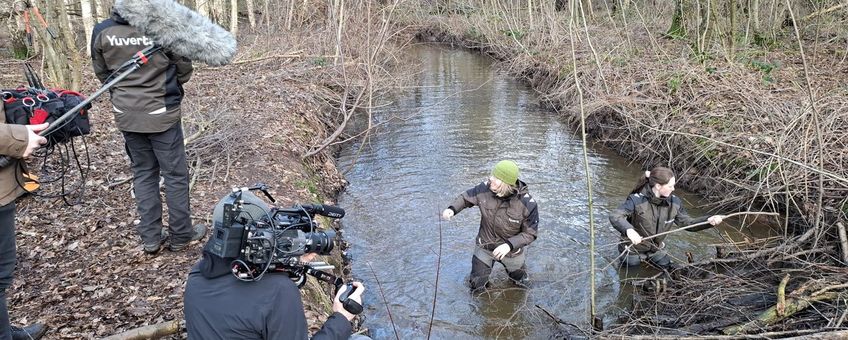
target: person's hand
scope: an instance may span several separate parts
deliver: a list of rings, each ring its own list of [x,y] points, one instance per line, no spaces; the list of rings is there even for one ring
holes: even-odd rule
[[[631,228],[632,229],[627,229],[626,234],[626,235],[629,239],[633,245],[637,245],[642,242],[642,237],[638,232]]]
[[[442,211],[441,217],[446,221],[450,221],[450,220],[454,215],[454,211],[451,209],[449,208]]]
[[[709,217],[707,221],[712,225],[714,226],[720,224],[726,216],[724,215],[716,215]]]
[[[314,253],[307,253],[301,256],[300,256],[299,260],[304,263],[311,262],[318,256],[318,254],[313,252]]]
[[[49,124],[44,122],[43,124],[33,125],[25,125],[28,130],[28,144],[23,155],[24,158],[28,157],[38,148],[42,145],[47,143],[47,139],[43,136],[39,136],[37,133],[47,128]]]
[[[333,306],[332,308],[334,312],[338,312],[345,316],[349,321],[353,319],[355,315],[345,310],[342,303],[339,299],[344,290],[342,288],[336,295],[333,301]],[[362,297],[361,297],[365,290],[364,285],[360,282],[351,282],[355,288],[354,293],[350,294],[348,298],[355,301],[361,305],[362,303]]]
[[[509,253],[511,249],[509,245],[509,244],[504,243],[495,248],[493,252],[494,257],[498,260],[504,259],[502,258]]]

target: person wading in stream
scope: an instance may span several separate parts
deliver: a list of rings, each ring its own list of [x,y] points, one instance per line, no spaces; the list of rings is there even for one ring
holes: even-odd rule
[[[526,285],[528,281],[525,262],[526,258],[525,247],[537,239],[538,227],[538,210],[536,201],[530,196],[526,183],[518,179],[519,169],[514,161],[504,160],[496,164],[487,180],[459,195],[442,214],[443,220],[450,220],[453,216],[466,208],[477,206],[481,213],[480,227],[476,239],[476,246],[473,254],[470,281],[471,289],[475,290],[486,287],[495,260],[502,263],[511,279],[521,285]]]
[[[614,228],[621,233],[621,241],[618,246],[622,266],[635,266],[640,264],[642,258],[646,259],[649,263],[663,269],[673,270],[679,267],[671,259],[665,249],[664,239],[666,235],[661,235],[642,242],[644,238],[671,230],[673,226],[682,227],[698,223],[710,222],[706,225],[687,229],[687,231],[694,232],[710,228],[722,222],[725,216],[719,215],[697,218],[690,217],[684,208],[680,198],[672,194],[675,189],[676,179],[672,170],[664,167],[656,167],[645,174],[622,205],[609,214],[609,219]]]

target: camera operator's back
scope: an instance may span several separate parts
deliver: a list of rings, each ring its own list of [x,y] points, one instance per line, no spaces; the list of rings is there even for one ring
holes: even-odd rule
[[[184,310],[189,339],[308,339],[308,331],[303,306],[298,288],[286,274],[267,274],[260,280],[247,282],[241,281],[232,275],[230,267],[231,262],[204,251],[204,258],[191,269],[186,286],[184,300]],[[350,322],[338,313],[334,313],[325,323],[323,327],[312,339],[347,339],[352,331]]]

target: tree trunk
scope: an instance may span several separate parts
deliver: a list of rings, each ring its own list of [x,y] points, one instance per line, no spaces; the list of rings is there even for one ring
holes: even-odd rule
[[[209,0],[212,1],[211,6],[211,16],[213,19],[213,21],[217,23],[223,27],[226,27],[226,20],[225,16],[226,10],[226,5],[225,0]]]
[[[301,26],[304,22],[304,18],[307,18],[308,12],[308,0],[303,0],[302,6],[300,12],[297,16],[298,20],[298,22]]]
[[[94,20],[97,22],[101,21],[107,18],[111,15],[111,9],[107,7],[103,0],[94,0]]]
[[[78,52],[74,31],[71,25],[69,16],[67,11],[66,0],[57,0],[57,21],[61,28],[59,34],[64,45],[64,55],[68,56],[70,60],[70,64],[66,69],[66,73],[69,77],[69,81],[61,85],[64,87],[76,91],[80,91],[80,87],[82,79],[82,59]]]
[[[93,30],[94,24],[94,14],[92,10],[92,0],[80,0],[82,21],[84,29],[84,34],[86,41],[86,51],[88,56],[92,55],[91,54],[91,35]]]
[[[270,21],[269,2],[272,0],[264,0],[263,7],[262,16],[262,20],[265,23],[266,27],[270,26]]]
[[[708,42],[711,38],[713,28],[711,24],[712,20],[711,15],[711,7],[713,0],[706,0],[703,7],[700,6],[700,1],[697,2],[699,8],[698,12],[699,12],[700,21],[699,28],[700,26],[699,33],[700,37],[698,47],[700,53],[704,53],[708,47]]]
[[[671,25],[667,31],[666,35],[672,38],[681,38],[686,36],[685,28],[683,26],[683,5],[682,0],[676,0]]]
[[[705,19],[706,25],[703,35],[704,51],[709,50],[712,46],[713,40],[713,36],[716,35],[715,30],[719,28],[717,26],[718,22],[717,21],[715,8],[716,4],[716,0],[706,0],[706,11],[707,15]],[[718,34],[720,37],[720,32]]]
[[[66,80],[63,70],[67,65],[66,60],[61,57],[61,51],[57,51],[59,44],[55,44],[56,40],[51,39],[44,28],[39,24],[33,24],[32,30],[33,34],[33,41],[41,45],[43,56],[46,66],[47,76],[42,76],[42,78],[52,82],[56,86],[61,86],[61,84],[65,84]],[[46,2],[32,0],[31,5],[44,9],[45,21],[49,18],[50,9],[45,6]],[[34,11],[30,8],[30,16],[34,16]]]
[[[735,45],[737,25],[737,15],[736,0],[729,0],[730,23],[728,30],[728,54],[729,52],[728,60],[735,60]]]
[[[344,29],[344,0],[339,0],[338,16],[337,25],[338,25],[337,34],[336,51],[334,63],[338,65],[341,55],[342,51],[341,47],[342,41],[342,33]]]
[[[290,0],[289,9],[288,15],[286,21],[286,28],[287,30],[291,30],[293,20],[295,5],[296,0]]]
[[[205,17],[210,18],[210,9],[209,2],[212,0],[198,0],[196,4],[196,8],[197,12]]]
[[[594,20],[594,10],[592,0],[583,0],[583,4],[584,4],[589,14],[589,18],[592,20]]]
[[[13,3],[11,10],[15,20],[11,20],[7,23],[10,34],[13,56],[18,59],[26,59],[31,53],[33,54],[37,53],[34,44],[30,43],[32,37],[27,37],[26,26],[23,17],[24,12],[28,10],[27,9],[24,3],[19,1]]]
[[[253,0],[245,0],[246,4],[247,14],[248,12],[248,18],[251,29],[255,29],[256,27],[256,22],[254,10],[254,4]]]
[[[231,6],[231,10],[229,18],[230,20],[230,30],[233,35],[236,36],[238,32],[238,0],[231,0],[230,2]]]

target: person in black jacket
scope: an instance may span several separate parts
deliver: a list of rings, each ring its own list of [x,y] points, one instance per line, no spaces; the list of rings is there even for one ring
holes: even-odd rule
[[[159,51],[150,56],[144,65],[110,88],[111,101],[116,124],[125,139],[125,148],[131,162],[134,191],[140,222],[137,226],[146,254],[158,253],[163,242],[162,204],[160,194],[160,173],[164,180],[166,201],[168,208],[170,239],[169,250],[179,251],[185,248],[189,242],[202,239],[206,232],[204,224],[192,227],[189,199],[189,180],[181,118],[182,85],[190,79],[193,69],[190,60],[166,51]],[[112,17],[96,25],[92,33],[91,46],[92,63],[96,75],[101,82],[106,83],[114,76],[122,72],[121,67],[139,52],[152,45],[153,41],[133,27],[117,13],[113,12]]]
[[[655,167],[642,178],[622,205],[609,214],[609,219],[614,228],[621,233],[621,241],[618,246],[621,258],[621,266],[638,266],[643,258],[655,266],[666,269],[675,269],[676,265],[671,260],[665,249],[665,235],[657,236],[643,242],[642,238],[649,237],[671,230],[675,227],[681,227],[704,222],[709,224],[688,229],[686,231],[695,232],[710,228],[722,222],[724,215],[716,215],[708,217],[692,218],[686,211],[680,198],[672,194],[675,189],[676,179],[672,170],[664,167]]]
[[[267,273],[258,281],[241,281],[232,274],[231,265],[233,259],[224,259],[204,250],[202,260],[191,269],[186,285],[184,300],[184,309],[188,338],[206,340],[223,339],[308,339],[308,329],[300,293],[298,288],[289,276],[284,273]],[[351,321],[355,316],[344,309],[337,295],[334,299],[332,314],[312,339],[350,339],[352,332]],[[361,304],[361,296],[365,288],[360,282],[353,282],[356,289],[349,297]],[[311,253],[301,256],[301,262],[310,262],[318,254]]]

